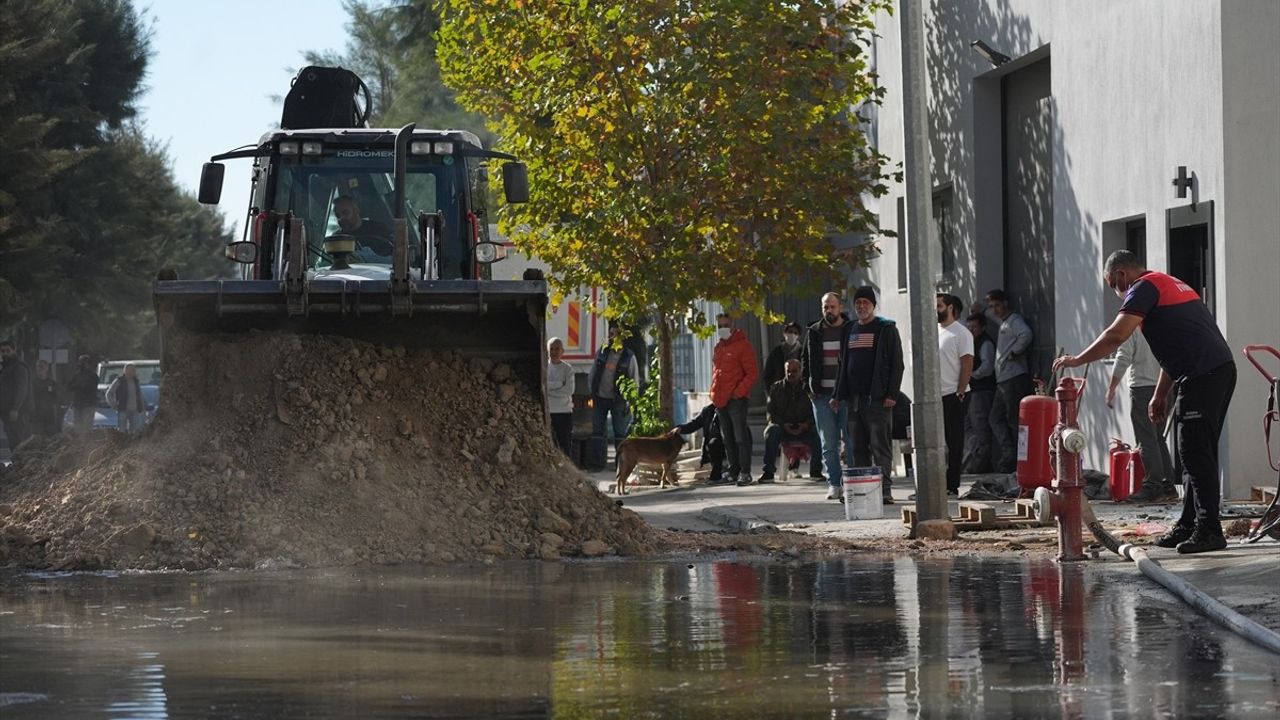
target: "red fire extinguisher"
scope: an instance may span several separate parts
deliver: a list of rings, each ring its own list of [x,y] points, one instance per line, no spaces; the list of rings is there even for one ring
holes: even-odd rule
[[[1023,496],[1028,496],[1037,487],[1050,487],[1053,480],[1053,471],[1049,455],[1049,438],[1057,421],[1058,403],[1052,396],[1032,395],[1022,399],[1019,406],[1019,431],[1017,441],[1017,479]]]
[[[1113,439],[1109,457],[1109,487],[1112,500],[1122,502],[1141,489],[1142,482],[1145,477],[1145,469],[1139,448],[1133,448],[1119,439]]]

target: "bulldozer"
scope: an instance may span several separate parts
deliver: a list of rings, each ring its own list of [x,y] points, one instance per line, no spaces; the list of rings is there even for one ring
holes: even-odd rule
[[[535,397],[544,398],[547,286],[539,271],[527,271],[521,280],[491,280],[490,265],[505,258],[506,246],[489,239],[489,167],[500,160],[504,195],[509,204],[529,201],[528,168],[513,155],[484,148],[477,136],[467,131],[367,127],[371,95],[359,77],[344,68],[312,66],[300,70],[284,100],[280,129],[265,133],[257,143],[215,155],[203,166],[197,200],[215,206],[220,200],[227,159],[252,159],[250,204],[243,239],[227,244],[225,256],[239,266],[234,278],[213,280],[157,279],[153,291],[166,365],[177,348],[198,348],[201,334],[262,331],[345,336],[379,345],[449,350],[519,366]]]

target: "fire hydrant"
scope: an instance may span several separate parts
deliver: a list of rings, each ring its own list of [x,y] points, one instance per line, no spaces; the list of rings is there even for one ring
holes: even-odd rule
[[[1037,518],[1046,523],[1050,517],[1057,519],[1060,561],[1085,561],[1082,538],[1082,492],[1085,485],[1082,477],[1080,456],[1087,444],[1087,439],[1078,426],[1077,419],[1078,402],[1084,387],[1084,379],[1063,377],[1055,391],[1058,404],[1058,420],[1048,440],[1050,459],[1055,472],[1054,490],[1042,487],[1036,489],[1033,498],[1033,507]]]

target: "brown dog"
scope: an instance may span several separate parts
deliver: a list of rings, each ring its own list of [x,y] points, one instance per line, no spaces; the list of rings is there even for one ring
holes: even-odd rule
[[[627,494],[627,480],[637,464],[656,465],[661,466],[662,470],[659,487],[679,484],[674,467],[683,444],[683,439],[677,430],[673,430],[659,437],[633,437],[625,439],[617,448],[617,471],[615,491],[618,494]]]

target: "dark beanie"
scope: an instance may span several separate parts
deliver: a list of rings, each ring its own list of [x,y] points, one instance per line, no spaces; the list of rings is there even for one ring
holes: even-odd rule
[[[869,286],[861,286],[856,289],[853,298],[854,302],[859,299],[867,299],[875,306],[877,303],[875,292],[873,288]]]

